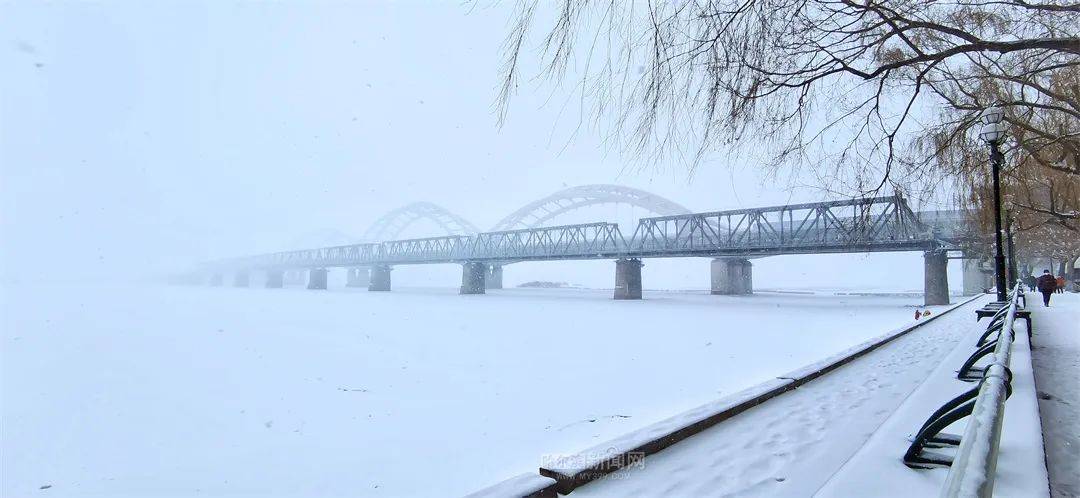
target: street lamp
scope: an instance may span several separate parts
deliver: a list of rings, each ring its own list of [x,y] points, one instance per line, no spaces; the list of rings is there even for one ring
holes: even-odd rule
[[[1006,249],[1008,284],[1009,288],[1014,287],[1020,277],[1018,272],[1016,254],[1015,256],[1014,233],[1013,226],[1015,222],[1012,211],[1005,210],[1005,234]]]
[[[1002,244],[1001,211],[1000,180],[1000,170],[1004,157],[1000,150],[1000,146],[1006,135],[1004,120],[1004,108],[996,105],[984,110],[981,117],[984,124],[979,135],[990,147],[990,155],[993,179],[995,242],[995,284],[997,292],[997,301],[1002,302],[1007,301],[1005,267],[1005,259]]]

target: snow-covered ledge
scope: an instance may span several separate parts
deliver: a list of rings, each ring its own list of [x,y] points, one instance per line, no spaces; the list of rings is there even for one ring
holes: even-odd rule
[[[557,494],[555,489],[556,481],[551,478],[538,475],[534,473],[524,473],[493,485],[466,496],[465,498],[556,498]]]

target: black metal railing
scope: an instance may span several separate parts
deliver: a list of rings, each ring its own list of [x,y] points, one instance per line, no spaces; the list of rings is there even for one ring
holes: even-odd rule
[[[996,312],[976,343],[976,349],[960,367],[956,378],[969,382],[979,382],[975,387],[948,401],[932,414],[917,432],[904,456],[904,463],[912,468],[951,467],[942,492],[942,496],[952,497],[967,496],[991,497],[992,494],[1005,401],[1012,394],[1010,362],[1012,346],[1015,338],[1014,325],[1021,308],[1019,302],[1025,298],[1019,285],[1013,288],[1006,305]],[[964,418],[970,418],[962,435],[946,433],[945,429]],[[928,451],[929,448],[956,448],[955,452]]]

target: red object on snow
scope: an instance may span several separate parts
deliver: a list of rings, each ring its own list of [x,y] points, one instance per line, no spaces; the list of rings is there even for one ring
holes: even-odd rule
[[[914,315],[916,320],[920,319],[922,315],[920,311],[918,310],[916,310]]]

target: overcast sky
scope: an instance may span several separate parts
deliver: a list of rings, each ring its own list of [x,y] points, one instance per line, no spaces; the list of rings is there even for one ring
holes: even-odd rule
[[[335,230],[358,236],[385,211],[419,199],[437,203],[486,228],[522,204],[571,185],[613,183],[645,189],[700,211],[812,200],[813,192],[791,193],[752,165],[715,154],[692,177],[676,163],[644,168],[606,147],[596,129],[578,128],[578,106],[565,89],[525,81],[501,129],[494,114],[501,46],[514,6],[427,2],[277,3],[120,2],[45,4],[29,1],[0,3],[0,187],[3,275],[8,278],[134,276],[180,268],[205,259],[279,249],[320,231]],[[907,288],[921,288],[921,254],[781,258],[755,269],[755,277],[794,285],[804,279],[841,284],[853,271],[880,282],[895,277]],[[526,265],[510,282],[564,265],[563,275],[585,268],[581,283],[603,285],[614,278],[609,263]],[[656,262],[673,268],[657,285],[704,287],[707,282],[707,261]],[[584,218],[637,217],[648,213],[598,209]],[[444,268],[429,273],[451,285],[458,269]],[[417,224],[410,236],[433,235],[434,225]]]

